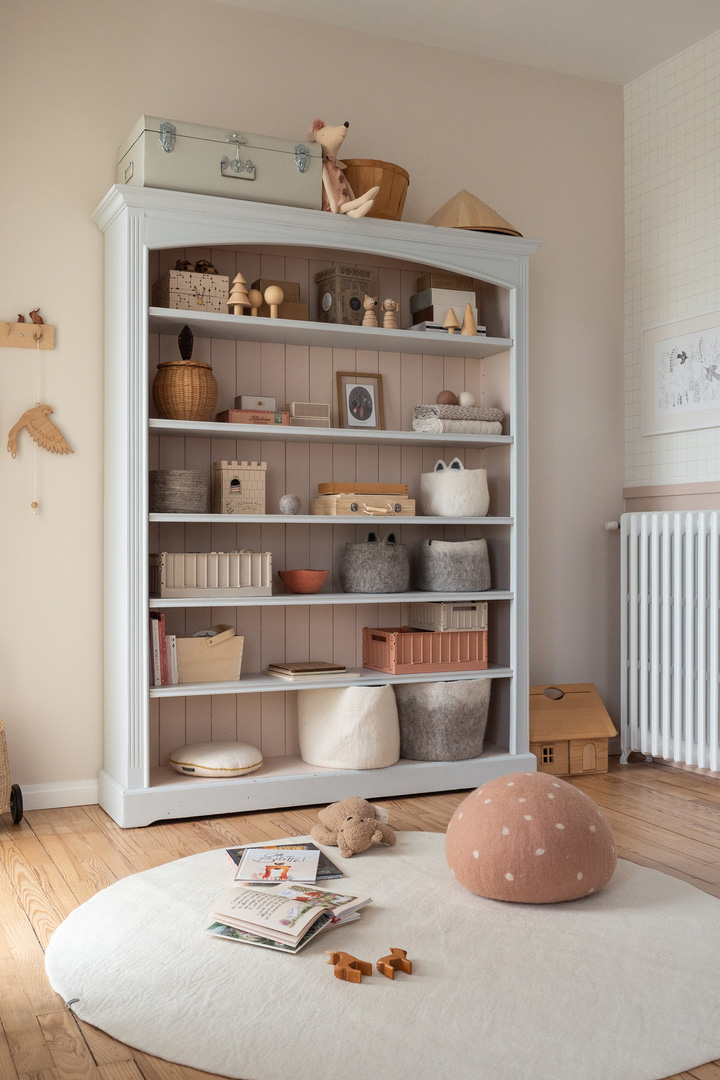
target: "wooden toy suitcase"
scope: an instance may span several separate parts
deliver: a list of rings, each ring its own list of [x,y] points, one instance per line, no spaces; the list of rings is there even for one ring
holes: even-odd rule
[[[322,159],[320,145],[248,133],[240,130],[187,123],[144,115],[139,119],[118,151],[117,183],[296,206],[320,210],[322,198]]]

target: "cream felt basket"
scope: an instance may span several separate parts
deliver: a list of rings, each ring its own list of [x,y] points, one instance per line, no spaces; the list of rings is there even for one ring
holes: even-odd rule
[[[214,636],[191,637],[177,637],[176,641],[179,683],[216,682],[238,681],[240,677],[244,637],[236,635],[233,626],[220,624],[209,628],[214,632]]]

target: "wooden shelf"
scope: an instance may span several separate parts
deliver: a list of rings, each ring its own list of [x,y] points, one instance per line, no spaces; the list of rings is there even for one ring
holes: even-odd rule
[[[511,339],[474,336],[449,335],[409,330],[390,330],[377,327],[361,327],[338,324],[230,315],[210,312],[186,311],[153,307],[149,308],[149,332],[177,335],[186,324],[198,336],[235,340],[244,340],[273,343],[366,350],[412,354],[472,357],[480,358],[508,351],[514,345]]]
[[[151,697],[193,697],[197,696],[265,692],[282,692],[290,690],[354,686],[384,685],[388,684],[467,680],[485,678],[508,678],[514,673],[511,668],[499,665],[489,665],[488,669],[467,671],[416,673],[405,675],[394,675],[368,669],[352,669],[361,673],[358,678],[326,678],[291,681],[259,673],[249,673],[236,682],[189,683],[166,686],[151,686],[149,692]]]
[[[150,609],[228,607],[286,607],[330,605],[390,604],[440,602],[465,602],[481,600],[513,600],[513,592],[501,590],[491,590],[475,593],[413,592],[368,594],[319,592],[311,594],[280,594],[265,596],[220,597],[209,595],[199,597],[165,598],[150,598],[149,605]]]
[[[281,425],[260,425],[234,424],[210,421],[204,422],[181,421],[152,418],[148,421],[149,434],[163,436],[232,439],[249,439],[260,441],[342,443],[379,446],[397,445],[402,446],[471,446],[476,447],[510,445],[514,441],[511,435],[478,435],[443,433],[437,434],[414,431],[386,431],[331,428],[304,428]]]
[[[149,513],[149,522],[176,523],[199,523],[243,525],[250,524],[281,525],[296,524],[327,525],[355,525],[362,527],[374,524],[383,528],[391,524],[395,528],[405,525],[483,526],[513,525],[513,517],[478,517],[452,518],[433,516],[417,516],[401,515],[395,516],[345,515],[298,515],[264,514],[257,515],[158,513]]]

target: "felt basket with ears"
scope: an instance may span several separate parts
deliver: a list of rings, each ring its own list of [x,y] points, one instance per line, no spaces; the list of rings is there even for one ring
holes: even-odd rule
[[[405,545],[397,542],[394,533],[389,533],[381,540],[374,532],[370,532],[365,542],[358,544],[346,543],[340,559],[339,570],[339,578],[342,591],[352,593],[388,593],[403,592],[408,589],[410,580],[410,570],[408,554]]]
[[[467,470],[458,458],[454,458],[447,466],[443,460],[438,460],[432,472],[421,474],[421,503],[423,513],[429,516],[444,516],[461,517],[470,516],[485,517],[488,511],[490,500],[487,478],[487,472],[484,468]]]

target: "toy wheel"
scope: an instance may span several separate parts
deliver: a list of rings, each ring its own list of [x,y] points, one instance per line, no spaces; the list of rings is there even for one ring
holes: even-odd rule
[[[21,789],[18,784],[13,784],[11,788],[10,799],[10,811],[13,823],[17,824],[21,822],[23,815],[23,802]]]

